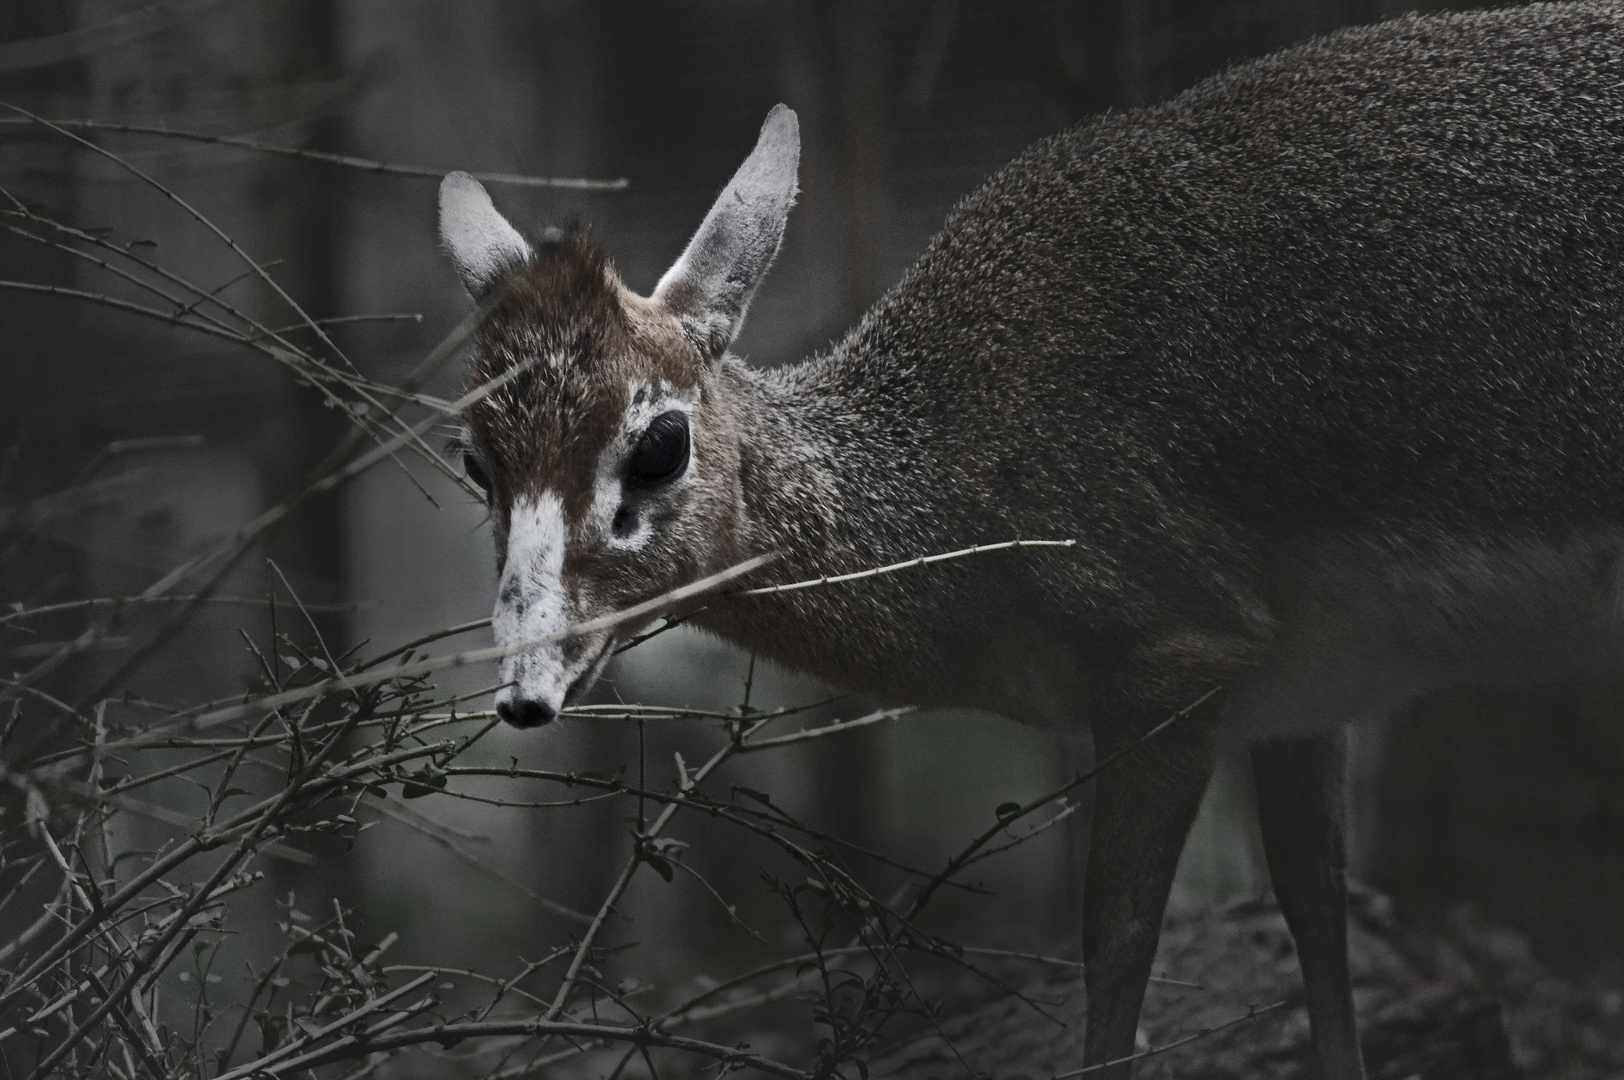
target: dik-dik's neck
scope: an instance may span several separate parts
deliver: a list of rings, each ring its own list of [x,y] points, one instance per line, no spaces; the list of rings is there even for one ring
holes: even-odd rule
[[[853,371],[851,355],[839,353],[792,368],[763,374],[732,364],[721,372],[739,441],[742,556],[772,553],[778,558],[757,580],[785,584],[860,571],[962,546],[970,515],[989,513],[988,500],[953,484],[928,420],[929,398],[898,379],[887,379],[885,365],[872,357],[865,371]],[[710,605],[696,620],[700,625],[758,654],[880,700],[919,702],[953,701],[1025,716],[1051,716],[1052,681],[1031,681],[1030,654],[1050,644],[1026,631],[1004,633],[1002,653],[977,644],[987,624],[1009,625],[1010,591],[986,578],[909,572],[776,594],[731,598]],[[1006,654],[1028,659],[1005,665],[1012,680],[1037,687],[1011,690],[981,675],[986,664],[1001,665]]]
[[[852,464],[846,455],[861,448],[850,405],[808,386],[807,369],[761,372],[731,363],[722,372],[739,431],[739,474],[744,522],[739,534],[748,556],[771,552],[777,557],[772,579],[782,581],[851,569],[842,559],[851,553],[852,541],[843,531],[852,525],[847,506],[850,483],[842,474]]]
[[[737,558],[772,553],[777,559],[756,581],[788,583],[869,568],[897,546],[896,523],[908,516],[897,502],[898,483],[880,467],[886,460],[886,417],[869,415],[871,406],[847,392],[827,361],[814,361],[788,369],[761,373],[729,360],[719,372],[719,391],[738,437],[741,522]],[[880,595],[872,588],[836,585],[776,595],[733,599],[713,604],[695,619],[702,626],[753,651],[848,686],[870,690],[880,682],[876,664],[891,649]]]

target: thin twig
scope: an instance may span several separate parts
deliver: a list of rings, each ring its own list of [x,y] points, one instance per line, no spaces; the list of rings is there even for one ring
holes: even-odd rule
[[[373,999],[336,1020],[253,1061],[218,1076],[214,1080],[235,1080],[258,1073],[277,1074],[276,1064],[321,1040],[339,1031],[381,1008],[438,978],[437,973],[428,972],[387,993]]]
[[[163,596],[129,596],[88,598],[14,609],[0,615],[0,624],[77,610],[114,609],[136,606],[169,603],[206,603],[223,605],[256,607],[266,605],[268,601],[256,597],[172,595]],[[326,614],[349,613],[362,609],[365,605],[355,602],[313,603],[307,605],[309,611]]]
[[[574,985],[600,931],[640,865],[645,861],[643,849],[640,845],[628,861],[597,912],[591,925],[581,939],[567,971],[545,1016],[547,1020],[554,1020],[562,1013]],[[719,750],[694,773],[689,787],[665,805],[658,817],[639,837],[639,845],[644,844],[658,836],[682,806],[691,791],[738,751],[737,742],[730,742]],[[749,727],[751,731],[758,729],[763,721]]]
[[[1059,540],[1014,540],[982,545],[976,545],[949,552],[918,557],[874,568],[844,574],[832,575],[785,584],[746,589],[728,594],[730,598],[760,596],[796,591],[811,588],[866,580],[908,569],[925,566],[975,555],[992,553],[1017,548],[1074,547],[1078,541],[1072,539]]]
[[[882,710],[848,721],[839,721],[825,725],[767,739],[752,740],[740,739],[742,752],[755,752],[847,733],[904,716],[916,711],[914,705]]]
[[[1222,1023],[1198,1031],[1177,1040],[1120,1058],[1051,1075],[1050,1080],[1070,1080],[1162,1054],[1192,1042],[1209,1036],[1238,1024],[1250,1021],[1264,1014],[1287,1005],[1288,1001],[1283,1000],[1259,1007],[1250,1007],[1247,1012]]]
[[[429,1043],[449,1044],[468,1038],[514,1035],[529,1038],[553,1036],[595,1039],[679,1050],[713,1059],[725,1067],[747,1067],[790,1080],[814,1080],[809,1073],[745,1049],[668,1034],[645,1027],[620,1027],[612,1025],[538,1019],[443,1023],[363,1040],[349,1035],[329,1047],[276,1065],[266,1073],[275,1077],[362,1055]]]
[[[707,594],[734,580],[748,575],[770,562],[770,557],[763,556],[751,559],[617,612],[578,624],[565,630],[503,646],[482,649],[400,665],[383,671],[359,672],[261,698],[251,702],[214,711],[195,718],[189,725],[194,729],[202,729],[242,717],[261,709],[274,708],[306,700],[319,694],[351,690],[393,680],[484,663],[527,652],[569,638],[591,634],[644,620],[666,608]]]
[[[578,925],[591,925],[591,916],[543,896],[499,870],[484,863],[451,840],[436,834],[411,821],[404,809],[391,805],[387,800],[377,799],[368,802],[370,808],[407,828],[412,828],[457,861],[486,877],[516,891],[553,914]]]
[[[1137,751],[1172,726],[1190,716],[1219,693],[1221,688],[1213,688],[1190,704],[1148,730],[1135,740],[1099,762],[1086,773],[1080,774],[1058,788],[1023,805],[1013,812],[1000,818],[996,825],[984,831],[949,861],[938,875],[920,891],[904,917],[909,920],[915,918],[944,883],[970,862],[977,852],[995,837],[1017,821],[1071,791],[1088,783],[1119,760]]]
[[[344,355],[306,311],[267,273],[263,266],[246,253],[232,237],[178,194],[116,154],[48,120],[12,103],[0,101],[0,106],[61,135],[78,145],[114,163],[178,206],[195,221],[207,229],[248,267],[294,313],[298,316],[337,357],[343,359]]]
[[[239,137],[217,135],[159,127],[88,120],[55,120],[50,123],[63,129],[96,131],[176,139],[289,157],[310,162],[343,167],[374,173],[440,181],[450,170],[400,164],[349,155],[292,147],[283,147]],[[630,187],[628,178],[598,179],[541,176],[496,172],[470,172],[472,176],[484,183],[509,186],[579,190],[621,191]],[[17,119],[0,119],[0,125],[15,126],[29,121]]]

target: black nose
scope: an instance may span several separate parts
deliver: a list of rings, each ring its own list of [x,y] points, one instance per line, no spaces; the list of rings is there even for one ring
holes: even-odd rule
[[[536,727],[547,723],[554,719],[556,714],[555,710],[543,702],[533,700],[520,699],[499,702],[496,706],[497,715],[507,723],[520,729]]]

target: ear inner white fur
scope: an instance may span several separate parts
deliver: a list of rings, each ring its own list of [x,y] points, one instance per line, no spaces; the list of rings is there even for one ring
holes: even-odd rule
[[[507,272],[529,260],[532,254],[528,243],[496,209],[484,187],[468,173],[459,171],[450,173],[443,179],[439,193],[439,225],[441,241],[470,294],[478,299],[488,292]]]
[[[682,255],[658,283],[652,298],[681,319],[688,334],[709,357],[719,356],[736,338],[751,298],[779,250],[787,218],[797,192],[797,175],[800,146],[796,112],[781,104],[769,111],[754,149],[716,201]]]

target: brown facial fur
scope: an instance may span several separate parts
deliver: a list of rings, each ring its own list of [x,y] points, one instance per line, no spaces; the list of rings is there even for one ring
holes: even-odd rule
[[[508,516],[514,499],[537,495],[547,484],[562,501],[567,522],[578,524],[591,504],[596,458],[616,432],[632,381],[666,382],[691,390],[703,372],[700,355],[672,318],[626,288],[603,253],[580,230],[571,230],[562,240],[539,244],[534,258],[501,286],[501,299],[478,331],[470,386],[480,386],[523,364],[528,369],[468,410],[469,441],[484,462],[492,480],[499,563],[504,558]]]

